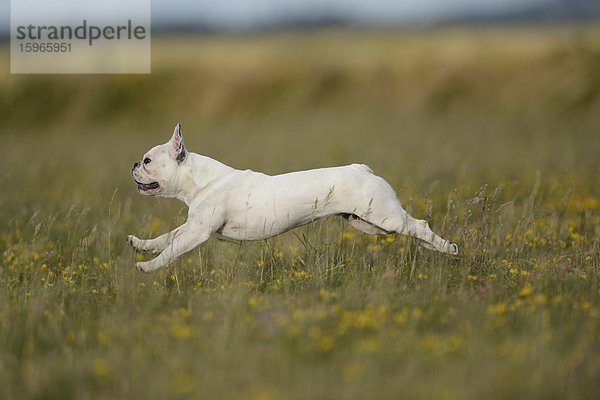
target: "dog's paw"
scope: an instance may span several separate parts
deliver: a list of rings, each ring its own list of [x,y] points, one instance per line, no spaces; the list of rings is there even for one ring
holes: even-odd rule
[[[139,240],[136,236],[132,235],[128,235],[127,238],[127,242],[133,247],[135,247],[135,243],[139,241]]]
[[[140,248],[140,242],[142,241],[135,236],[133,235],[128,235],[127,237],[127,241],[132,248],[137,251],[142,251],[144,250]]]
[[[453,255],[458,255],[459,253],[459,249],[457,245],[453,243],[450,243],[449,248],[449,253]]]
[[[153,270],[150,267],[149,262],[136,262],[135,265],[138,272],[149,273]]]

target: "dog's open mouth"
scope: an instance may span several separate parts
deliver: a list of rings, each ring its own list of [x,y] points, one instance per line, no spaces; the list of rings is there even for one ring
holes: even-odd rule
[[[146,184],[139,182],[136,180],[138,190],[145,191],[154,190],[159,188],[159,186],[158,182],[153,182]]]

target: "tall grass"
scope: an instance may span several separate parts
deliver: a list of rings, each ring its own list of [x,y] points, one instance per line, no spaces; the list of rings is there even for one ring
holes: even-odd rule
[[[597,27],[568,27],[508,30],[483,29],[412,32],[328,32],[249,37],[215,37],[154,40],[152,76],[2,76],[0,83],[0,222],[0,397],[7,398],[509,398],[520,397],[596,398],[600,373],[600,188],[597,181],[600,119]],[[125,243],[126,234],[153,237],[185,221],[186,210],[178,201],[139,197],[129,175],[130,166],[151,146],[167,140],[174,122],[182,122],[188,148],[236,166],[273,172],[364,161],[394,185],[403,204],[416,217],[425,217],[439,234],[460,244],[461,255],[455,258],[421,249],[411,238],[362,235],[337,218],[329,218],[266,241],[242,243],[215,237],[170,266],[150,275],[138,274],[132,264],[139,258]]]

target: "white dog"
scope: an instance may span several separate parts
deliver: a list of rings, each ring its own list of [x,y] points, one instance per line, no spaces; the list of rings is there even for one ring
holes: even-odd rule
[[[141,240],[134,236],[128,236],[128,241],[135,250],[161,253],[150,261],[136,263],[138,271],[149,272],[167,264],[204,242],[214,233],[238,240],[258,240],[274,236],[322,217],[332,215],[340,215],[346,218],[353,227],[368,234],[380,234],[399,233],[417,238],[427,248],[455,255],[459,253],[457,245],[444,240],[432,231],[425,220],[414,219],[403,209],[392,188],[385,180],[375,175],[368,166],[360,164],[339,167],[315,169],[272,176],[250,170],[237,170],[208,157],[188,152],[184,145],[180,124],[175,127],[172,138],[166,143],[153,148],[145,154],[142,160],[135,163],[132,170],[132,175],[141,194],[178,198],[188,206],[188,219],[183,225],[170,232],[150,240]]]

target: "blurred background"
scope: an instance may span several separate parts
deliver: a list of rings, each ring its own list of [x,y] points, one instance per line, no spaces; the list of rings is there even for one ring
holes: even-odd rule
[[[475,0],[363,1],[236,0],[225,2],[152,1],[152,74],[143,75],[9,75],[8,0],[1,0],[0,93],[0,130],[2,174],[9,188],[21,181],[25,172],[30,180],[49,179],[82,197],[78,184],[96,175],[96,184],[88,189],[108,197],[116,186],[135,196],[128,174],[130,165],[150,146],[167,139],[175,123],[182,122],[188,147],[239,168],[251,168],[271,173],[355,162],[368,163],[399,190],[405,188],[421,195],[439,194],[439,205],[444,205],[449,190],[460,187],[470,192],[487,183],[531,181],[537,173],[561,180],[587,181],[598,172],[600,112],[600,2],[589,0],[517,0],[480,2]],[[72,180],[58,173],[66,162],[72,167]],[[96,167],[109,158],[111,168],[104,172]]]
[[[472,0],[408,0],[404,1],[378,0],[367,1],[361,0],[232,0],[225,2],[217,2],[202,0],[191,2],[184,0],[153,0],[151,4],[153,13],[153,26],[162,30],[187,30],[195,32],[251,31],[337,25],[348,25],[364,27],[391,26],[407,26],[472,22],[551,22],[595,20],[600,12],[600,6],[595,0],[494,0],[483,2]],[[8,33],[10,0],[1,0],[0,5],[0,14],[3,18],[1,32]],[[65,21],[69,19],[69,15],[64,14]]]
[[[0,0],[0,253],[0,398],[257,398],[397,398],[400,392],[408,398],[598,398],[600,311],[598,285],[600,233],[600,2],[596,0],[245,0],[211,1],[153,0],[152,73],[144,75],[10,75],[7,0]],[[136,256],[126,242],[127,233],[152,238],[184,222],[187,211],[180,201],[140,197],[129,172],[148,148],[168,140],[177,122],[182,123],[187,148],[239,168],[270,173],[363,162],[392,184],[405,208],[416,218],[426,218],[436,234],[460,244],[459,258],[418,249],[414,240],[358,235],[339,218],[326,219],[268,241],[237,244],[215,237],[169,267],[147,276],[134,270]]]

